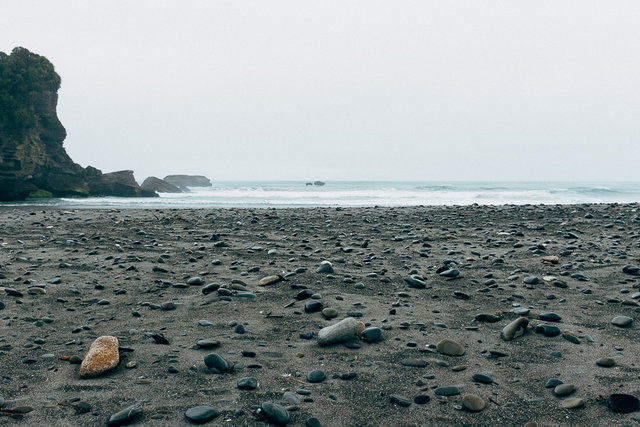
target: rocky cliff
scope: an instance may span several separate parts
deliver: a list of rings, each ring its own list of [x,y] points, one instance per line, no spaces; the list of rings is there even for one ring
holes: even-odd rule
[[[131,171],[123,171],[107,175],[92,167],[83,168],[71,160],[62,145],[67,133],[57,117],[56,108],[60,78],[48,60],[23,48],[14,48],[10,56],[0,51],[0,200],[21,200],[28,197],[65,196],[157,196],[156,192],[142,190],[135,181]]]

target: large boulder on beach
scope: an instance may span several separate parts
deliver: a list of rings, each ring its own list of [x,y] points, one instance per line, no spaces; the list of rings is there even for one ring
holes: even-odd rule
[[[101,336],[93,342],[81,363],[78,373],[81,378],[90,378],[98,376],[112,369],[118,365],[119,361],[118,338],[111,336]]]

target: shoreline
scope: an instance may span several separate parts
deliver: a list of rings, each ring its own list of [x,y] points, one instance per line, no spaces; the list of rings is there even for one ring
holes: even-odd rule
[[[104,424],[112,414],[138,403],[142,410],[134,425],[189,425],[184,412],[198,405],[211,405],[221,414],[210,425],[259,426],[266,424],[252,413],[267,401],[288,407],[292,425],[303,425],[314,417],[324,426],[359,425],[523,425],[534,420],[539,426],[592,424],[599,425],[634,424],[639,412],[616,413],[607,406],[606,397],[618,393],[640,396],[640,368],[636,359],[640,277],[625,266],[640,267],[640,226],[639,203],[557,205],[466,205],[462,206],[146,209],[21,206],[0,206],[0,300],[7,306],[0,310],[1,397],[9,408],[28,404],[34,410],[24,415],[22,423],[58,426]],[[82,358],[95,338],[106,335],[118,337],[120,347],[130,349],[116,368],[97,378],[80,379],[77,366],[61,356]],[[351,316],[381,333],[381,339],[321,347],[317,342],[318,330]],[[526,333],[508,342],[501,338],[501,330],[517,318],[528,309]],[[228,373],[212,373],[203,361],[212,352],[236,366]],[[545,386],[553,378],[576,388],[563,397]],[[468,395],[479,396],[485,407],[474,413],[464,405]],[[447,339],[461,345],[462,356],[437,345]],[[258,380],[254,390],[238,388],[238,380],[251,377]],[[278,273],[287,278],[263,287],[260,280]],[[324,372],[327,378],[309,383],[307,375],[316,369]],[[629,316],[631,324],[622,328],[611,323],[616,316]],[[560,334],[547,337],[539,325],[557,326]],[[562,406],[568,398],[582,399],[580,406],[569,410]],[[323,261],[331,262],[334,273],[316,272]],[[158,344],[150,335],[161,332],[170,344]],[[210,348],[199,347],[198,340],[218,341]],[[613,366],[603,367],[595,362],[613,358]],[[215,282],[219,287],[205,294],[202,289]],[[91,406],[85,413],[78,409],[80,401]],[[0,415],[0,425],[17,423]],[[136,361],[135,369],[123,366]]]

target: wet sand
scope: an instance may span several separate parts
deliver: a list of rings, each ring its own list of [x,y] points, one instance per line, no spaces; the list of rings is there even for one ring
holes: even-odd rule
[[[640,421],[638,412],[616,413],[606,403],[610,394],[640,395],[638,327],[640,288],[640,204],[620,205],[418,207],[400,208],[169,210],[74,210],[0,207],[0,324],[0,405],[7,409],[27,406],[33,409],[17,420],[0,410],[0,425],[104,425],[113,414],[134,404],[142,411],[129,421],[135,425],[189,425],[184,412],[198,405],[210,405],[220,413],[208,425],[259,426],[267,423],[256,410],[269,401],[287,408],[292,425],[353,426],[521,426],[534,421],[540,426],[575,425],[619,426]],[[79,363],[97,336],[118,337],[120,365],[100,376],[84,380],[78,376]],[[382,335],[372,342],[361,339],[321,347],[317,340],[318,330],[350,316],[363,323],[372,337]],[[529,320],[524,335],[508,341],[500,337],[503,328],[523,315]],[[214,373],[203,360],[213,352],[228,362],[228,372]],[[569,394],[561,397],[547,383],[551,379],[561,380]],[[459,356],[439,342],[449,338],[465,352]],[[256,389],[239,389],[238,379],[256,378]],[[611,324],[618,315],[632,319],[627,327]],[[260,280],[275,274],[284,278],[261,287]]]

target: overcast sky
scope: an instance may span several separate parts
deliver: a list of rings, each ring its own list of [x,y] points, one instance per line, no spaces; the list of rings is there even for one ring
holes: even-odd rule
[[[83,166],[92,165],[106,172],[133,168],[137,179],[174,173],[204,174],[216,180],[640,180],[640,1],[373,1],[282,1],[40,0],[3,1],[0,19],[0,52],[20,45],[51,60],[62,79],[57,112],[69,135],[64,144],[70,156]]]

